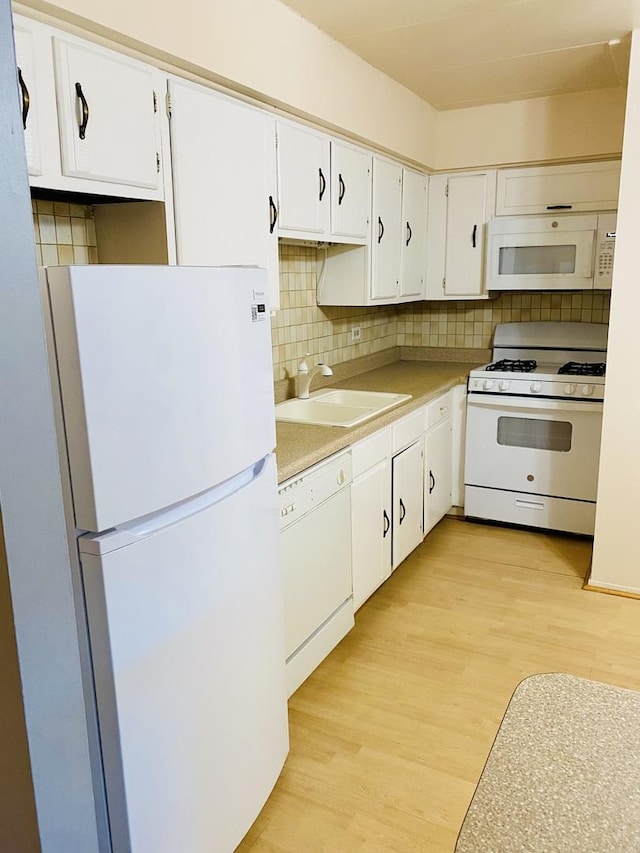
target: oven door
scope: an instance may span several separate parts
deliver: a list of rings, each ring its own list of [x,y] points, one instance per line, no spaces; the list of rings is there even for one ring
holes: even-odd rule
[[[468,396],[465,477],[466,485],[595,502],[596,497],[601,433],[602,403],[598,401],[588,402],[472,394]]]

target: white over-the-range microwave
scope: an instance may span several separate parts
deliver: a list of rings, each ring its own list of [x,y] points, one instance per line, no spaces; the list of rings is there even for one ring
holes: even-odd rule
[[[544,216],[503,217],[494,218],[489,224],[487,238],[486,286],[488,290],[583,290],[611,288],[616,228],[616,213],[607,214]]]

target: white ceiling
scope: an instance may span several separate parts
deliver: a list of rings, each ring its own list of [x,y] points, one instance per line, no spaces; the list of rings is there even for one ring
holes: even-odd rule
[[[640,0],[282,0],[285,4],[395,80],[403,84],[439,110],[520,99],[625,86],[629,61],[630,31],[640,24]]]

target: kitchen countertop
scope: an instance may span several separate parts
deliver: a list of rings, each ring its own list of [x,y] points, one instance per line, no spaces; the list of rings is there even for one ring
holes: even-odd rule
[[[469,371],[479,366],[479,362],[409,361],[397,361],[331,384],[331,387],[410,394],[413,398],[393,409],[352,428],[276,422],[277,440],[276,454],[278,470],[278,481],[282,482],[325,458],[362,439],[423,405],[458,384],[466,384]]]

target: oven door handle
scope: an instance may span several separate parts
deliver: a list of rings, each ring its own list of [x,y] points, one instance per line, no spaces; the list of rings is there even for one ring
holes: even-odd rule
[[[543,412],[589,413],[601,415],[603,406],[602,401],[593,401],[563,400],[531,397],[522,398],[497,395],[487,395],[470,393],[467,397],[467,405],[472,407],[504,411],[506,410],[527,413],[534,411]]]

